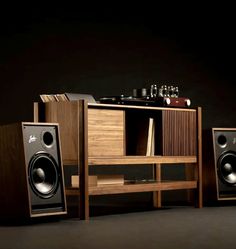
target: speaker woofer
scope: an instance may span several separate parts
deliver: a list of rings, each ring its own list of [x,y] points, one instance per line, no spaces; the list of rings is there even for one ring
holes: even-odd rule
[[[31,187],[35,194],[42,198],[51,198],[57,190],[59,185],[58,179],[60,179],[59,177],[58,166],[53,157],[46,153],[38,153],[34,155],[30,161],[29,166],[29,182]]]
[[[220,157],[218,161],[218,174],[223,183],[225,183],[229,185],[235,185],[236,183],[236,153],[232,152],[227,152]]]

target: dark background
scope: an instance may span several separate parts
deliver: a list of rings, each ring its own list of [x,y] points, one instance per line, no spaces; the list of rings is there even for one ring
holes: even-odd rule
[[[103,96],[124,94],[131,95],[133,88],[149,87],[151,83],[178,85],[180,90],[180,96],[189,97],[192,101],[192,106],[201,106],[203,113],[203,128],[218,127],[236,127],[235,79],[235,29],[234,25],[235,21],[232,6],[212,5],[185,5],[153,6],[146,3],[129,5],[106,5],[96,4],[72,6],[59,4],[51,5],[22,4],[2,6],[0,12],[0,71],[1,95],[0,102],[1,124],[19,121],[33,121],[33,102],[39,100],[39,94],[71,92],[92,94],[96,99]]]
[[[163,83],[179,85],[181,96],[190,97],[194,106],[201,106],[203,110],[203,127],[236,127],[234,94],[235,90],[234,74],[235,58],[234,18],[232,6],[212,5],[186,5],[154,6],[146,4],[124,5],[95,5],[91,3],[90,6],[49,5],[21,4],[9,6],[1,6],[0,55],[0,71],[1,93],[0,103],[1,123],[5,123],[22,120],[27,121],[32,120],[32,102],[39,100],[39,94],[45,93],[75,92],[92,94],[96,98],[108,95],[131,95],[133,88],[149,87],[151,83],[163,84]]]

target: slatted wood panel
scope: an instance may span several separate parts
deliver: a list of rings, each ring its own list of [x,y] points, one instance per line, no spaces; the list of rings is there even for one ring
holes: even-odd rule
[[[89,108],[88,111],[88,153],[89,157],[92,156],[124,156],[125,150],[125,132],[124,110],[117,110],[97,109]]]
[[[195,156],[197,153],[197,137],[196,116],[196,111],[191,111],[185,112],[187,111],[164,110],[162,113],[162,150],[163,156]]]

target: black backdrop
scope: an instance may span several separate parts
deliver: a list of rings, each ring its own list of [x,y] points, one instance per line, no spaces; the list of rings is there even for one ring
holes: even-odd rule
[[[1,10],[0,51],[0,81],[1,85],[0,110],[0,124],[18,121],[33,121],[33,102],[39,100],[39,93],[51,93],[72,92],[92,94],[96,98],[109,95],[131,95],[133,88],[149,87],[153,82],[160,84],[164,83],[178,85],[182,96],[191,98],[193,106],[201,106],[203,111],[203,128],[216,127],[236,127],[235,79],[234,81],[235,53],[234,22],[233,9],[229,6],[216,5],[206,6],[167,6],[163,9],[159,6],[141,5],[107,6],[103,5],[77,6],[50,5],[42,6],[22,5],[2,6]]]
[[[223,126],[232,127],[236,126],[234,94],[235,90],[234,73],[235,59],[234,16],[229,6],[184,6],[169,6],[165,9],[148,5],[118,6],[66,6],[61,5],[47,6],[19,5],[1,7],[0,54],[0,71],[1,93],[0,103],[1,123],[32,119],[32,102],[37,101],[40,93],[78,92],[91,94],[97,98],[107,95],[131,94],[133,88],[147,87],[153,82],[179,85],[181,95],[191,98],[194,106],[203,106],[203,127]]]

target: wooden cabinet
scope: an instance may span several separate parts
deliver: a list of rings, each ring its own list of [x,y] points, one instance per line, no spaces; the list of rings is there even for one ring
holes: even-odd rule
[[[153,192],[154,196],[154,206],[161,206],[161,191],[181,189],[194,189],[194,199],[196,207],[202,207],[202,144],[201,107],[190,109],[153,107],[99,104],[89,104],[85,101],[39,103],[35,103],[34,108],[34,120],[37,122],[58,122],[60,126],[60,131],[62,147],[62,156],[64,165],[79,165],[79,188],[70,188],[66,189],[67,195],[80,195],[79,201],[80,219],[89,219],[89,195],[101,195],[123,193],[146,192]],[[146,184],[142,183],[115,185],[89,186],[88,181],[88,168],[96,165],[125,165],[128,167],[134,165],[153,165],[153,182]],[[161,164],[170,165],[182,163],[186,166],[186,176],[185,180],[179,181],[162,181],[161,176]],[[152,147],[151,153],[147,148]]]

